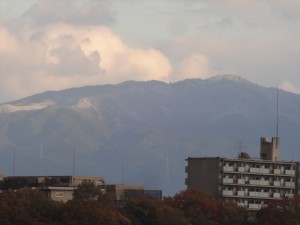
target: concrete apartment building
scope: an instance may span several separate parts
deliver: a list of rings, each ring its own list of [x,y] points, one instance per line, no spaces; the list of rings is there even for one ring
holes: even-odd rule
[[[273,137],[271,141],[261,137],[260,159],[251,159],[247,153],[240,153],[238,158],[207,157],[191,158],[186,159],[188,164],[186,168],[187,177],[186,184],[188,189],[200,189],[204,192],[218,199],[226,201],[233,201],[249,210],[258,210],[271,199],[280,199],[293,196],[300,193],[300,185],[299,172],[300,174],[299,162],[289,161],[279,161],[279,137]]]
[[[12,176],[10,177],[3,177],[0,183],[0,192],[7,191],[11,191],[18,190],[24,188],[29,188],[37,190],[43,192],[47,198],[57,201],[67,202],[67,201],[72,199],[74,191],[77,187],[77,186],[85,181],[89,181],[93,182],[96,186],[102,188],[106,186],[104,178],[95,176]]]

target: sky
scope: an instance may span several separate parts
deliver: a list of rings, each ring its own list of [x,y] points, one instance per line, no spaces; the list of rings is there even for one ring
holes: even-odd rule
[[[115,84],[130,80],[160,80],[166,82],[173,82],[190,78],[206,79],[212,76],[223,74],[236,74],[254,83],[268,87],[274,87],[278,85],[281,89],[300,94],[300,0],[294,0],[99,0],[0,0],[0,103],[7,102],[49,90],[57,90],[88,85]]]

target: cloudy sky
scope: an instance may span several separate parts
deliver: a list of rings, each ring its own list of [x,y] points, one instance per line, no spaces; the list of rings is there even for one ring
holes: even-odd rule
[[[188,78],[206,78],[220,74],[235,74],[255,83],[265,86],[277,86],[289,91],[300,93],[300,0],[153,0],[0,0],[0,102],[9,101],[48,90],[58,90],[71,87],[122,82],[128,80],[161,80],[167,82],[173,82]]]

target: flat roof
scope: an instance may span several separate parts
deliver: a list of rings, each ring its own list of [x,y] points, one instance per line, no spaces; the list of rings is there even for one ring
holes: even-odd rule
[[[214,159],[223,160],[234,161],[239,162],[237,161],[254,162],[260,163],[277,164],[284,164],[299,163],[299,161],[289,161],[279,160],[281,161],[264,160],[256,158],[244,159],[246,158],[236,158],[218,157],[188,157],[186,160],[186,161],[194,159]]]

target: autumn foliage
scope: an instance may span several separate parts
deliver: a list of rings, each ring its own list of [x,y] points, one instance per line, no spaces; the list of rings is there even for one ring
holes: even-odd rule
[[[257,225],[300,225],[300,195],[298,195],[293,198],[288,198],[281,200],[274,200],[269,202],[267,207],[261,209],[257,214]]]
[[[222,203],[212,198],[197,190],[189,190],[181,192],[172,197],[165,198],[162,200],[157,200],[146,198],[137,198],[122,207],[117,207],[95,186],[91,183],[85,183],[78,188],[74,194],[74,199],[66,203],[56,202],[46,198],[40,192],[33,190],[20,190],[16,192],[7,192],[0,194],[0,224],[3,225],[239,225],[248,224],[246,210],[230,202]],[[300,198],[296,197],[293,199],[287,199],[270,202],[268,206],[260,210],[257,215],[257,222],[251,224],[256,225],[300,225]]]

